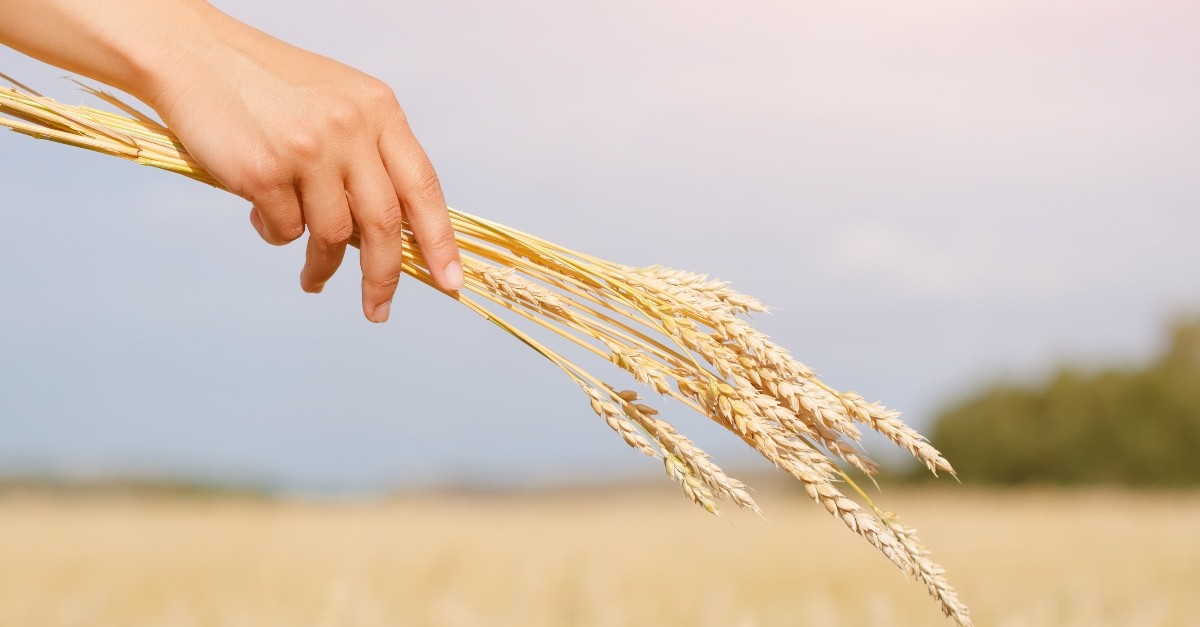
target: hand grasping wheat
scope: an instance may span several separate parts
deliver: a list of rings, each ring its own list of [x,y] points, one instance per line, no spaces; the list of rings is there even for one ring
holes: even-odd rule
[[[451,209],[450,215],[463,257],[465,289],[449,296],[517,338],[560,368],[581,390],[594,412],[632,448],[663,461],[668,475],[680,485],[687,498],[715,515],[722,500],[756,512],[760,510],[744,484],[723,472],[707,454],[665,420],[634,391],[617,388],[539,341],[536,337],[559,337],[615,365],[663,398],[676,401],[722,425],[803,485],[809,497],[926,587],[946,614],[962,625],[970,625],[968,612],[914,533],[892,514],[881,511],[836,463],[837,459],[872,477],[877,467],[861,450],[861,425],[875,430],[916,457],[933,472],[953,473],[952,467],[922,436],[899,420],[897,412],[826,385],[808,368],[754,327],[742,316],[767,309],[757,300],[701,275],[656,266],[637,268],[598,259],[488,220]],[[196,163],[169,130],[104,92],[84,88],[129,115],[63,105],[25,88],[0,90],[0,124],[20,133],[109,154],[170,171],[219,187],[219,183]],[[429,285],[434,285],[414,237],[406,230],[404,272]],[[866,507],[840,491],[838,481],[850,487]],[[521,331],[513,322],[520,319],[536,332]]]

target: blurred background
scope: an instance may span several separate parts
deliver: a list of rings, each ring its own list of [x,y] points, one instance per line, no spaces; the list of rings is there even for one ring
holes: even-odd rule
[[[440,174],[451,205],[596,255],[635,265],[656,263],[710,273],[776,308],[755,322],[833,384],[896,407],[956,465],[963,483],[926,480],[880,439],[866,445],[888,465],[881,500],[918,526],[983,625],[1199,625],[1200,497],[1200,399],[1200,7],[1184,0],[942,3],[691,2],[622,0],[594,5],[543,1],[405,3],[273,1],[214,4],[263,30],[376,75],[392,85]],[[940,624],[934,603],[780,480],[740,442],[694,416],[667,414],[721,463],[763,489],[768,518],[707,519],[677,496],[658,467],[616,441],[552,365],[447,299],[409,280],[390,324],[375,327],[361,319],[353,257],[320,297],[298,290],[304,247],[265,247],[248,224],[246,202],[177,176],[11,134],[0,135],[0,266],[7,268],[0,318],[0,625],[181,624],[631,625]],[[67,103],[87,100],[55,70],[0,47],[0,70]]]

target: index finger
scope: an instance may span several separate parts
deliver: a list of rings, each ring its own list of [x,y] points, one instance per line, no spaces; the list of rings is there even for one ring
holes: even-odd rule
[[[448,291],[457,291],[463,288],[463,274],[458,247],[440,181],[427,155],[407,125],[402,124],[380,138],[380,152],[385,166],[403,206],[405,216],[420,248],[427,267],[439,288]]]

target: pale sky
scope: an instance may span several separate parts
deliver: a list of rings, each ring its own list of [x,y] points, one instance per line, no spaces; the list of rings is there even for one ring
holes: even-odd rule
[[[325,1],[216,3],[234,15],[283,38],[371,72],[393,86],[441,175],[451,205],[629,265],[659,263],[712,273],[778,308],[757,322],[835,385],[886,401],[922,428],[944,404],[994,376],[1032,378],[1063,362],[1093,364],[1152,356],[1170,316],[1200,309],[1200,13],[1194,2],[770,2],[381,2],[346,0],[333,12]],[[245,202],[187,180],[78,150],[0,133],[0,267],[6,268],[0,322],[0,470],[72,473],[135,472],[268,482],[302,490],[362,490],[450,481],[521,483],[542,479],[654,476],[662,471],[613,437],[554,367],[467,311],[410,280],[403,286],[392,324],[374,327],[360,318],[354,258],[320,297],[298,291],[303,246],[275,249],[261,243],[247,223]],[[64,101],[85,100],[57,71],[0,48],[0,70]],[[678,409],[667,416],[732,469],[753,460],[740,443]]]

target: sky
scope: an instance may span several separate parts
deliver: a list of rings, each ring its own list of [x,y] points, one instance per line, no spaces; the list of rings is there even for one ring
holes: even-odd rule
[[[1064,363],[1094,366],[1153,357],[1169,319],[1200,309],[1200,8],[1188,1],[783,2],[620,0],[606,3],[346,0],[333,12],[325,1],[214,3],[264,31],[372,73],[392,85],[441,177],[450,205],[631,266],[657,263],[710,273],[776,307],[755,322],[836,386],[882,400],[925,429],[940,409],[996,378],[1034,381]],[[613,437],[554,367],[461,307],[412,281],[402,284],[391,324],[374,326],[361,319],[353,257],[319,297],[298,290],[304,246],[267,247],[249,226],[245,201],[167,173],[4,132],[0,137],[0,266],[7,272],[0,295],[0,473],[137,474],[270,485],[303,492],[360,492],[442,484],[505,485],[650,477],[662,471]],[[693,414],[666,414],[728,468],[762,468],[743,445]],[[56,70],[0,47],[0,70],[62,101],[86,101]],[[872,440],[871,450],[887,460],[886,444]]]

